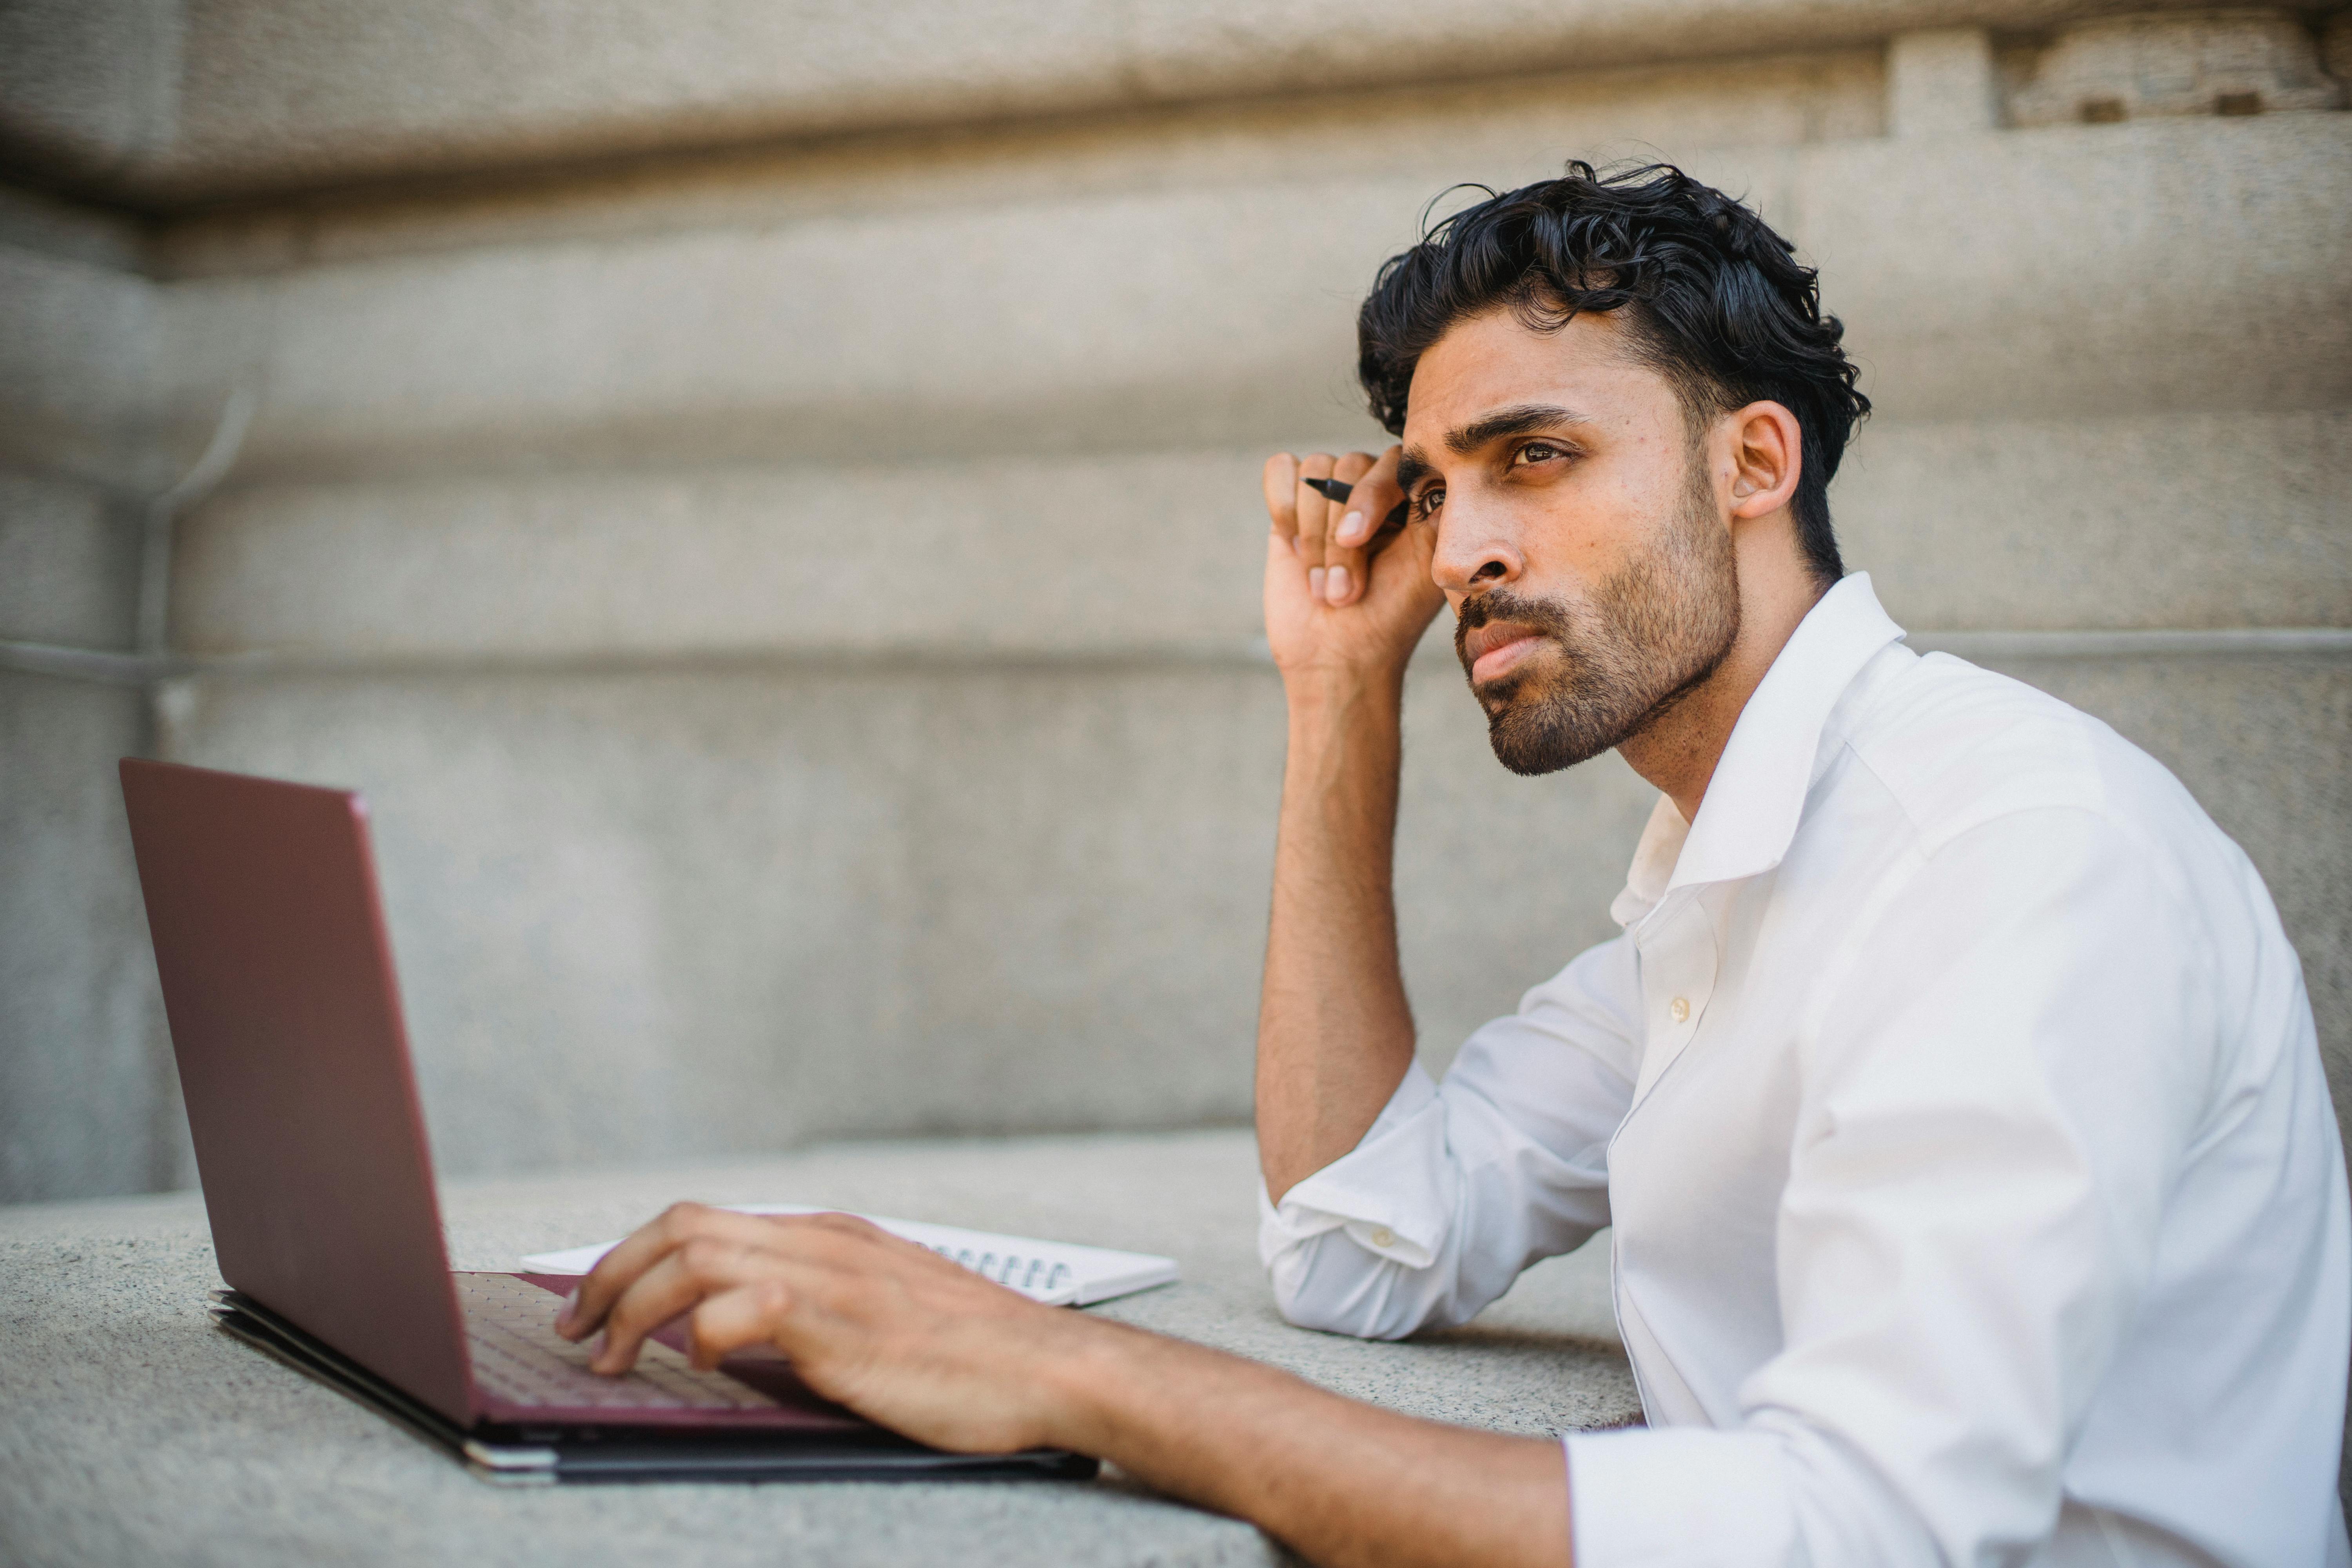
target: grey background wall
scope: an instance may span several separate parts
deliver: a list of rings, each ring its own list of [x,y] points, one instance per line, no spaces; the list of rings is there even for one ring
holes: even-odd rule
[[[1833,496],[1847,551],[1916,637],[2012,671],[2105,717],[2174,767],[2264,869],[2303,955],[2332,1063],[2352,1048],[2352,527],[2341,477],[2352,463],[2352,31],[2335,6],[2219,13],[2025,0],[1651,0],[800,6],[409,0],[399,5],[16,1],[0,10],[0,1199],[124,1193],[192,1181],[110,765],[128,751],[367,789],[437,1155],[447,1173],[714,1156],[834,1134],[1174,1125],[1243,1120],[1282,736],[1279,685],[1255,641],[1264,452],[1376,442],[1349,379],[1354,301],[1447,184],[1540,177],[1566,157],[1670,157],[1753,200],[1817,262],[1879,406]],[[1434,651],[1412,679],[1400,882],[1409,977],[1431,1058],[1599,936],[1649,795],[1614,759],[1533,783],[1496,768],[1448,657]],[[156,506],[217,435],[216,486]]]

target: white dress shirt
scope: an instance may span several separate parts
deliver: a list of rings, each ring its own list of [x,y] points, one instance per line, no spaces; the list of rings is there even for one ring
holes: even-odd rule
[[[2343,1564],[2351,1561],[2336,1489],[2352,1325],[2352,1234],[2343,1160],[2300,968],[2257,871],[2165,769],[2097,721],[2030,688],[1943,655],[1916,656],[1857,574],[1812,609],[1743,710],[1693,825],[1661,798],[1612,911],[1623,928],[1472,1037],[1440,1084],[1414,1067],[1357,1149],[1262,1209],[1261,1252],[1291,1321],[1373,1338],[1466,1321],[1524,1269],[1612,1225],[1614,1303],[1649,1426],[1566,1437],[1580,1568],[1644,1564]]]

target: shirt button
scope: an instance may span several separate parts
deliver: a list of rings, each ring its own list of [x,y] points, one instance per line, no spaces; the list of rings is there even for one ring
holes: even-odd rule
[[[1671,1002],[1669,1011],[1673,1021],[1677,1024],[1686,1022],[1690,1013],[1690,1005],[1686,998],[1677,996]]]
[[[1376,1247],[1386,1248],[1394,1245],[1396,1237],[1392,1230],[1384,1225],[1374,1227],[1370,1233],[1370,1239]]]

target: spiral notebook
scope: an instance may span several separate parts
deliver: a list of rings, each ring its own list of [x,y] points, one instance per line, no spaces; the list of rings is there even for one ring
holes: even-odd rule
[[[1180,1270],[1174,1259],[1163,1257],[1012,1236],[870,1215],[858,1216],[1046,1305],[1087,1306],[1176,1280]],[[551,1275],[585,1275],[616,1242],[606,1242],[525,1256],[520,1262],[530,1272]],[[737,1213],[767,1215],[841,1212],[801,1205],[727,1205]]]

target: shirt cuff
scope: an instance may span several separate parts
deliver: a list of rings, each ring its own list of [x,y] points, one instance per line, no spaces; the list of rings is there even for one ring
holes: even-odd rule
[[[1436,1187],[1444,1170],[1444,1116],[1435,1080],[1415,1061],[1356,1149],[1297,1184],[1276,1205],[1261,1182],[1259,1250],[1262,1263],[1271,1268],[1282,1253],[1330,1230],[1344,1228],[1351,1240],[1371,1253],[1416,1270],[1431,1266],[1450,1219],[1454,1205]]]
[[[1564,1437],[1570,1481],[1572,1541],[1577,1568],[1720,1568],[1735,1564],[1776,1564],[1801,1562],[1794,1503],[1780,1443],[1771,1433],[1673,1426],[1573,1433]]]

